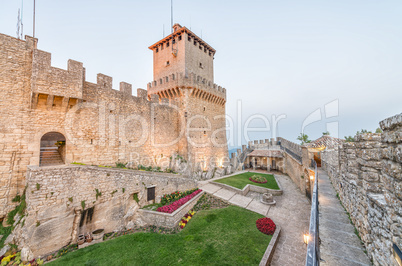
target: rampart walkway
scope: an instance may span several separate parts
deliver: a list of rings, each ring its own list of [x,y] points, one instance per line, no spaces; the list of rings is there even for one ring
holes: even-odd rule
[[[336,192],[331,183],[328,176],[323,170],[319,170],[318,188],[319,202],[319,226],[321,243],[320,248],[321,257],[324,261],[321,262],[322,265],[371,265],[371,263],[364,251],[364,249],[358,237],[354,232],[354,226],[351,224],[347,214],[337,197]]]

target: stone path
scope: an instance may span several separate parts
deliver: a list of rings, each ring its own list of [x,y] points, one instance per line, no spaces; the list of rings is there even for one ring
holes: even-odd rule
[[[323,170],[319,170],[319,181],[318,185],[319,189],[319,226],[321,243],[320,248],[320,253],[321,257],[324,261],[321,262],[322,265],[371,265],[371,263],[364,251],[364,249],[359,239],[354,232],[354,227],[350,222],[345,210],[344,210],[336,196],[336,192],[331,183],[328,176]]]
[[[261,214],[270,218],[278,225],[282,228],[281,234],[274,255],[271,265],[305,265],[306,246],[303,242],[303,235],[308,229],[310,213],[310,204],[308,200],[300,191],[288,176],[275,174],[276,178],[281,185],[284,192],[282,196],[273,196],[277,206],[268,206],[260,202],[258,193],[251,192],[244,196],[235,193],[206,181],[199,182],[200,188],[207,192],[225,200],[231,203]]]

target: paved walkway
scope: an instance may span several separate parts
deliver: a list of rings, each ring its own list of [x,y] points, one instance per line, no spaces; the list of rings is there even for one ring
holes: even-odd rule
[[[324,261],[321,262],[322,265],[371,265],[371,263],[364,251],[364,249],[360,241],[354,232],[354,226],[351,224],[347,215],[336,196],[336,192],[331,184],[328,176],[323,170],[319,170],[319,191],[319,226],[321,243],[320,247],[321,257]]]
[[[303,233],[308,230],[311,205],[308,200],[300,191],[288,176],[282,175],[274,174],[281,186],[284,192],[282,196],[273,196],[277,206],[270,206],[263,204],[259,201],[259,195],[255,193],[251,192],[244,196],[238,194],[213,184],[208,181],[199,182],[200,188],[207,192],[225,200],[231,203],[261,214],[270,218],[278,225],[282,228],[281,234],[274,255],[271,265],[305,265],[306,246],[303,242]]]

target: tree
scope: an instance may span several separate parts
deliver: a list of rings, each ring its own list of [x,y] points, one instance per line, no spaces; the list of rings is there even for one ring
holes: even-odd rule
[[[346,143],[347,142],[354,142],[354,140],[355,142],[354,137],[350,136],[345,136]]]
[[[356,134],[356,135],[368,133],[373,133],[370,131],[365,130],[367,129],[363,129],[359,132],[358,130]]]
[[[330,132],[328,131],[322,133],[323,136],[328,135],[330,135]]]
[[[297,137],[297,140],[301,141],[301,145],[306,144],[304,143],[309,143],[312,141],[308,139],[308,135],[301,133],[299,134],[301,135]]]
[[[382,132],[381,128],[377,128],[375,132],[376,133],[382,133],[383,131]]]

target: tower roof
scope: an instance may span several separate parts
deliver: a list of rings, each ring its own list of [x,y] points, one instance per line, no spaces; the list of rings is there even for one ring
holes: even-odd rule
[[[194,37],[195,40],[200,43],[204,46],[211,50],[214,55],[216,52],[216,50],[190,30],[184,26],[181,26],[181,25],[177,23],[173,25],[174,32],[150,46],[148,48],[152,50],[156,48],[157,48],[157,46],[170,40],[171,38],[172,40],[172,34],[174,38],[175,37],[185,32],[186,33],[192,37]]]

